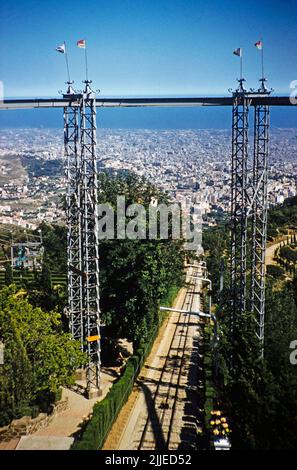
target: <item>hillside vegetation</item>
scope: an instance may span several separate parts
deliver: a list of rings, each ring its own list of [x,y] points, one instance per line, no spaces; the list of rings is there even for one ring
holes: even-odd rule
[[[289,278],[285,277],[285,269],[272,265],[268,271],[266,285],[266,299],[264,361],[259,358],[259,344],[255,334],[255,320],[248,310],[234,325],[234,343],[230,343],[230,289],[230,282],[228,253],[229,245],[228,226],[222,226],[205,232],[204,245],[207,251],[207,264],[214,282],[214,296],[216,303],[216,313],[219,320],[220,335],[218,375],[215,379],[216,383],[218,405],[225,410],[231,424],[232,449],[297,449],[297,366],[292,365],[289,359],[291,351],[290,344],[293,340],[297,340],[297,277]],[[297,197],[286,200],[283,205],[270,210],[268,215],[269,227],[277,233],[296,227],[297,221]],[[218,289],[220,275],[224,280],[224,289],[220,293]]]
[[[6,424],[12,419],[26,414],[35,416],[39,410],[45,411],[60,394],[61,386],[73,384],[73,372],[85,362],[85,355],[80,352],[79,344],[71,339],[68,331],[66,280],[66,227],[42,223],[41,227],[45,251],[42,271],[31,272],[21,271],[12,273],[8,262],[2,279],[5,285],[0,291],[0,340],[5,346],[4,364],[0,378],[0,426]],[[103,365],[110,363],[117,357],[118,339],[125,338],[133,344],[134,352],[145,347],[152,339],[152,331],[155,335],[160,322],[159,304],[167,302],[183,283],[183,264],[184,256],[181,240],[100,240],[100,289],[102,317],[102,353]],[[126,195],[126,205],[140,201],[147,209],[153,197],[166,202],[166,197],[153,186],[140,178],[129,174],[124,176],[114,176],[102,175],[101,183],[100,202],[107,202],[116,209],[116,195],[122,194]],[[131,220],[127,216],[126,225]]]

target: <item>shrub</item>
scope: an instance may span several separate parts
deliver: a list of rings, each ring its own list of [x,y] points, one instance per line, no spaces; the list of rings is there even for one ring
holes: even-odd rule
[[[132,390],[135,378],[140,368],[143,357],[136,354],[127,361],[126,368],[121,378],[114,384],[105,398],[94,405],[92,418],[90,419],[80,440],[73,443],[72,450],[93,450],[100,449],[103,445],[108,433],[118,414],[121,408],[127,400]]]
[[[284,270],[280,266],[272,265],[267,265],[267,275],[269,275],[276,278],[281,277],[284,275]]]

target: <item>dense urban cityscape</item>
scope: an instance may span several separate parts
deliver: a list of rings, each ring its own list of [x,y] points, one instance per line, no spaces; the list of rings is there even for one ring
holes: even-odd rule
[[[97,152],[99,169],[116,173],[122,170],[132,171],[154,183],[169,195],[172,200],[180,202],[194,202],[199,205],[206,225],[215,225],[217,216],[222,216],[230,210],[230,164],[231,145],[230,132],[226,130],[118,130],[99,129],[98,134],[98,145]],[[6,129],[1,132],[0,143],[0,165],[1,169],[0,186],[0,223],[11,224],[33,229],[42,221],[59,222],[64,220],[64,212],[61,206],[61,196],[65,194],[66,182],[64,169],[63,142],[61,129]],[[268,202],[270,207],[283,202],[285,198],[297,195],[297,129],[271,129],[270,144]],[[253,148],[250,142],[250,156]]]

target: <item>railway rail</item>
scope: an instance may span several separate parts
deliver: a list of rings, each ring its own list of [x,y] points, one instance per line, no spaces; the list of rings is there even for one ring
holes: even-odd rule
[[[198,345],[194,348],[195,334],[193,338],[193,328],[198,331],[200,321],[198,317],[190,314],[179,313],[177,319],[168,354],[163,364],[157,384],[150,384],[151,401],[148,407],[148,411],[145,421],[142,425],[137,450],[171,450],[183,448],[189,448],[196,449],[198,432],[197,413],[199,407],[192,404],[197,401],[198,391],[197,363]],[[189,287],[181,308],[189,311],[195,310],[194,302],[199,302],[198,283],[196,279]],[[143,388],[149,386],[143,380],[139,385]],[[193,363],[191,372],[191,359]]]

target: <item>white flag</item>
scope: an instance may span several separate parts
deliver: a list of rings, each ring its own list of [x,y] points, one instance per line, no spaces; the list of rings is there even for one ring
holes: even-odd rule
[[[57,51],[64,54],[66,53],[65,43],[63,43],[63,44],[57,47],[56,50]]]

